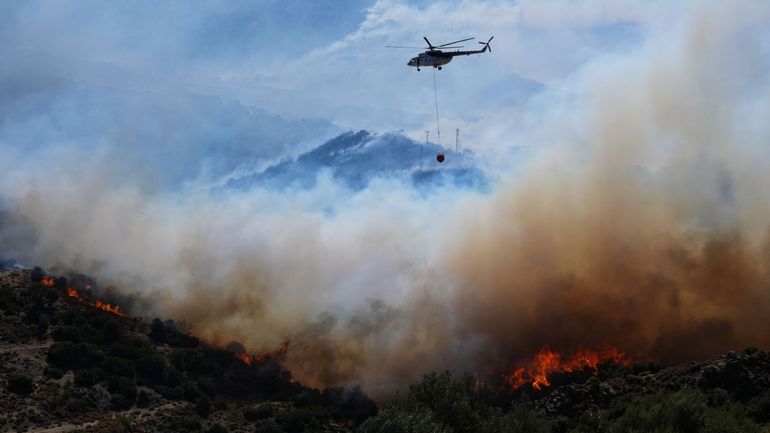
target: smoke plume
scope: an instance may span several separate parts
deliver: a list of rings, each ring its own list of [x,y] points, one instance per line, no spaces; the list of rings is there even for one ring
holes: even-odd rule
[[[727,5],[693,4],[667,25],[652,26],[643,45],[634,51],[597,57],[556,88],[529,103],[529,120],[511,119],[510,135],[530,146],[533,155],[521,171],[492,169],[498,181],[490,194],[442,188],[425,195],[398,179],[380,179],[361,191],[351,191],[322,175],[313,190],[214,192],[195,188],[152,190],[147,179],[114,182],[118,157],[60,143],[34,163],[7,169],[0,179],[2,203],[0,243],[2,255],[64,272],[69,270],[91,274],[127,292],[140,292],[156,299],[155,309],[132,313],[186,319],[195,335],[222,347],[236,339],[252,353],[268,352],[289,340],[285,363],[299,381],[317,386],[359,383],[372,395],[384,396],[433,368],[487,372],[525,360],[545,344],[563,352],[610,343],[625,351],[671,361],[697,358],[748,345],[770,346],[770,278],[770,147],[770,48],[768,35],[770,6],[748,1]],[[507,148],[507,143],[485,143],[486,149]]]

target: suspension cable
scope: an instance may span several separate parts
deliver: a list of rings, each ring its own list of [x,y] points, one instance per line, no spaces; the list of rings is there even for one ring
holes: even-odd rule
[[[436,115],[437,133],[439,146],[442,146],[440,133],[439,112],[438,101],[437,97],[436,74],[436,69],[434,66],[433,71],[434,96]]]

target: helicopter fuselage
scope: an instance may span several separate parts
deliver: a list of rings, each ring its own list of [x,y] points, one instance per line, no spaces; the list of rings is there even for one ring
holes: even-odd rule
[[[442,69],[442,65],[449,63],[456,56],[464,56],[483,53],[489,50],[489,40],[481,50],[477,50],[463,51],[459,50],[453,51],[444,51],[436,49],[431,49],[421,53],[416,57],[412,58],[407,64],[407,66],[415,67],[419,70],[422,67],[431,66],[435,68]]]
[[[438,67],[446,64],[451,61],[453,56],[437,50],[435,51],[428,51],[421,53],[416,57],[412,58],[407,64],[408,66],[420,68],[421,67],[431,67],[429,66]]]

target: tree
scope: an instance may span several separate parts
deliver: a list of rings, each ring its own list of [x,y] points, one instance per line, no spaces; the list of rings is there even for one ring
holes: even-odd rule
[[[33,389],[33,383],[32,379],[28,376],[20,374],[14,374],[9,377],[7,385],[7,389],[11,392],[20,395],[27,395],[32,393]]]
[[[37,283],[41,282],[43,277],[45,276],[44,272],[41,268],[36,266],[31,272],[30,274],[30,278],[31,282]]]
[[[165,327],[163,323],[160,319],[156,317],[151,324],[150,336],[154,339],[159,342],[164,342],[166,338],[166,331]]]

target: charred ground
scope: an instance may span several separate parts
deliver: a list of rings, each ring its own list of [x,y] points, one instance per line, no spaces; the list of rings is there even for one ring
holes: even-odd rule
[[[41,270],[6,269],[0,272],[0,431],[69,432],[176,432],[432,432],[770,432],[770,353],[754,348],[727,353],[715,359],[665,367],[649,360],[626,365],[604,363],[597,368],[551,375],[551,386],[537,390],[529,384],[512,390],[502,377],[453,376],[449,373],[430,373],[379,408],[357,388],[314,389],[297,383],[280,364],[280,351],[244,363],[242,346],[234,342],[225,349],[213,347],[177,329],[171,321],[146,321],[102,306],[111,299],[99,300],[90,293],[74,294],[65,277],[46,276]]]

